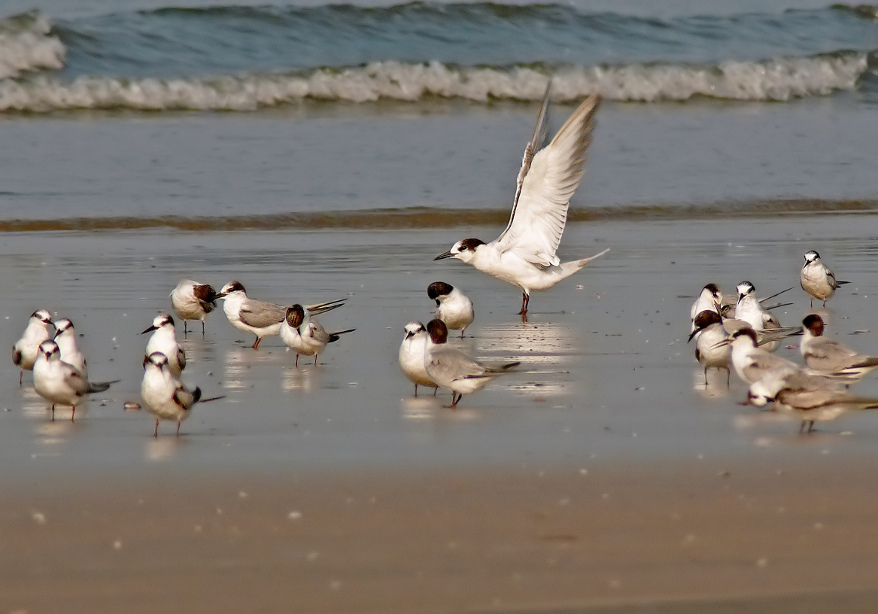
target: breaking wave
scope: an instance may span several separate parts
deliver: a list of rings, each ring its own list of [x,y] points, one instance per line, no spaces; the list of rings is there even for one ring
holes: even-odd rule
[[[560,101],[573,101],[597,91],[610,100],[630,102],[685,101],[700,97],[724,100],[753,101],[786,101],[854,89],[869,65],[869,55],[857,52],[841,52],[806,58],[788,58],[757,62],[726,62],[711,66],[652,64],[553,67],[542,66],[488,67],[474,68],[451,66],[436,62],[414,64],[391,61],[338,70],[322,69],[297,74],[249,75],[181,79],[84,77],[66,83],[55,76],[37,75],[0,81],[0,112],[22,112],[39,113],[85,109],[248,111],[312,101],[332,101],[350,103],[373,103],[381,100],[415,102],[437,97],[484,103],[494,100],[540,100],[548,78],[553,77],[553,96]]]

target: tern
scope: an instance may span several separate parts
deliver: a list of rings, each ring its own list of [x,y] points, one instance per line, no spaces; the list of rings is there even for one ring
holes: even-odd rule
[[[819,315],[810,314],[803,321],[805,331],[799,347],[803,358],[808,367],[819,374],[852,383],[861,380],[864,376],[878,367],[878,357],[861,354],[841,342],[823,336],[825,323]]]
[[[88,379],[88,371],[86,359],[80,350],[76,338],[76,333],[72,320],[66,319],[55,320],[56,331],[53,339],[57,344],[60,350],[62,360],[78,369],[84,378]]]
[[[465,330],[474,320],[474,309],[472,301],[459,289],[439,280],[429,285],[427,291],[429,298],[435,300],[437,308],[434,317],[443,321],[449,329],[461,330],[461,335],[463,339]]]
[[[748,281],[743,281],[737,285],[738,299],[735,308],[735,319],[748,323],[753,329],[757,331],[782,329],[779,320],[764,307],[756,296],[754,285]],[[766,343],[763,348],[770,352],[776,351],[780,345],[779,340],[771,343]]]
[[[13,346],[12,359],[14,364],[20,368],[20,386],[22,383],[24,370],[32,371],[36,360],[39,354],[39,348],[40,344],[52,338],[53,334],[52,328],[54,327],[50,312],[44,309],[40,309],[32,313],[28,324],[22,336]]]
[[[757,346],[757,334],[752,328],[744,328],[733,333],[728,339],[731,344],[731,361],[736,374],[744,381],[749,384],[761,379],[770,373],[789,372],[799,371],[800,367],[791,361],[775,355]]]
[[[425,354],[425,369],[430,378],[438,385],[448,388],[452,391],[452,401],[451,408],[455,408],[464,394],[470,394],[480,389],[493,379],[521,363],[513,362],[497,367],[490,367],[475,361],[459,350],[447,346],[447,327],[441,320],[435,319],[427,324],[429,337]]]
[[[761,407],[773,400],[779,410],[794,414],[802,419],[800,432],[812,432],[816,421],[833,420],[847,410],[878,409],[878,398],[869,398],[857,397],[842,389],[838,383],[830,381],[823,377],[799,372],[783,372],[777,371],[752,384],[748,392],[748,404]]]
[[[531,292],[549,289],[610,250],[605,250],[591,257],[562,263],[556,254],[566,224],[569,202],[583,175],[586,152],[594,125],[594,117],[600,101],[599,94],[592,95],[578,107],[548,145],[540,149],[546,135],[549,98],[548,86],[533,136],[525,150],[509,222],[501,235],[489,244],[475,238],[462,239],[434,259],[456,258],[483,272],[520,288],[522,292],[521,316],[526,319]]]
[[[401,369],[408,379],[414,383],[416,398],[418,391],[418,385],[433,387],[435,396],[439,386],[427,373],[424,359],[429,338],[426,328],[421,322],[414,321],[408,323],[405,327],[405,334],[399,349],[398,358]]]
[[[198,386],[193,390],[187,389],[179,379],[175,377],[169,366],[168,358],[160,352],[153,352],[144,359],[144,374],[141,385],[141,396],[147,409],[156,417],[156,425],[153,437],[157,437],[157,432],[160,420],[177,421],[177,435],[179,435],[181,423],[190,416],[193,405],[197,402],[205,403],[223,398],[222,396],[203,400],[201,390]]]
[[[694,332],[696,328],[695,318],[704,311],[714,311],[719,315],[723,315],[723,294],[719,287],[714,283],[708,283],[702,290],[690,310],[690,319],[692,323],[690,333]]]
[[[113,382],[90,383],[80,370],[61,359],[61,354],[58,344],[53,341],[49,340],[42,343],[33,369],[35,391],[41,396],[52,403],[52,421],[54,421],[55,405],[70,405],[73,411],[71,421],[75,419],[75,409],[82,401],[86,394],[106,391]]]
[[[145,352],[145,358],[155,352],[159,352],[166,356],[170,369],[174,376],[179,377],[186,365],[186,359],[184,350],[177,341],[174,319],[169,314],[160,313],[153,319],[153,324],[140,334],[145,334],[153,332],[148,341]]]
[[[837,281],[833,272],[822,263],[818,252],[811,250],[804,254],[805,261],[800,273],[800,285],[811,297],[811,307],[814,299],[822,300],[824,306],[828,300],[841,285],[851,283],[847,281]]]
[[[280,329],[280,336],[287,345],[296,352],[296,368],[298,364],[299,355],[314,356],[314,365],[317,366],[317,357],[325,348],[327,344],[337,341],[340,335],[352,332],[356,329],[351,329],[329,333],[317,322],[310,317],[309,310],[298,304],[294,304],[286,309],[286,313]]]
[[[187,320],[200,320],[202,324],[202,330],[203,336],[205,331],[204,322],[206,315],[215,309],[217,294],[212,286],[188,279],[184,279],[179,282],[170,295],[171,302],[173,311],[184,321],[184,337],[187,333]]]
[[[249,298],[243,285],[237,281],[231,281],[224,286],[216,298],[224,300],[223,309],[230,323],[241,331],[255,333],[256,339],[252,348],[257,349],[263,337],[279,334],[286,315],[287,307],[280,305],[256,300]],[[305,307],[313,316],[342,306],[346,299],[340,299],[333,301]]]
[[[722,343],[729,338],[729,334],[723,326],[723,320],[719,313],[711,309],[704,309],[693,320],[694,329],[690,335],[689,340],[696,339],[695,358],[704,369],[705,387],[708,383],[707,372],[710,367],[727,370],[727,386],[730,382],[731,362],[731,346],[727,343]]]

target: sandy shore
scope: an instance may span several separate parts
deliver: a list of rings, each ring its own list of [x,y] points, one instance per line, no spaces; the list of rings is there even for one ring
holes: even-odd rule
[[[706,388],[687,341],[689,304],[704,282],[717,281],[728,290],[745,278],[766,294],[795,285],[803,252],[815,247],[850,284],[823,311],[833,333],[864,351],[878,347],[873,325],[872,216],[574,224],[567,230],[561,252],[585,256],[610,245],[613,251],[570,282],[533,298],[529,323],[517,320],[518,292],[457,263],[430,260],[459,238],[460,230],[192,233],[154,231],[106,233],[8,233],[2,236],[3,342],[11,346],[34,308],[46,307],[75,321],[94,379],[122,380],[68,420],[49,421],[45,405],[10,365],[0,385],[0,460],[3,464],[0,549],[0,611],[204,611],[399,612],[520,611],[779,612],[872,611],[878,592],[878,546],[873,489],[878,423],[874,414],[849,415],[800,437],[794,421],[739,406],[745,387],[712,375]],[[207,335],[189,335],[186,380],[227,398],[197,408],[177,439],[167,423],[154,440],[149,415],[122,411],[124,401],[137,399],[144,339],[140,336],[179,278],[191,276],[218,285],[237,277],[256,297],[283,302],[349,298],[347,306],[324,317],[326,328],[358,328],[323,355],[319,368],[298,368],[278,339],[267,339],[257,351],[217,313],[207,320]],[[464,288],[477,304],[476,322],[460,346],[481,358],[522,360],[521,368],[448,411],[447,396],[414,398],[395,361],[404,323],[431,317],[425,286],[439,278]],[[798,287],[778,314],[783,324],[799,322],[810,307]],[[866,381],[858,391],[876,395],[876,382]],[[488,239],[497,229],[474,229]]]
[[[49,612],[126,611],[462,612],[575,612],[868,612],[875,607],[878,552],[873,484],[875,462],[858,459],[815,464],[754,462],[542,470],[513,468],[500,472],[332,475],[154,475],[137,484],[117,479],[96,484],[7,491],[1,516],[4,527],[0,607],[7,611]]]

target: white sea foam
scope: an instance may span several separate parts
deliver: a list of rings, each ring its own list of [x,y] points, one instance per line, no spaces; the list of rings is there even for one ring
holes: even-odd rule
[[[59,70],[64,67],[65,49],[63,44],[56,36],[50,35],[51,25],[47,19],[38,12],[31,12],[14,16],[0,21],[0,79],[18,76],[28,71],[47,69]]]
[[[68,83],[44,75],[22,79],[0,81],[0,111],[44,112],[75,109],[204,110],[246,111],[300,102],[306,99],[363,103],[384,99],[415,102],[428,97],[459,98],[479,102],[493,100],[541,100],[547,77],[545,73],[531,68],[457,68],[437,63],[421,64],[383,62],[337,71],[319,70],[303,75],[249,75],[194,79],[117,79],[101,77],[84,77]],[[781,101],[854,89],[860,76],[868,67],[865,53],[847,53],[804,58],[780,59],[762,62],[726,62],[718,66],[642,65],[567,67],[553,73],[555,99],[573,101],[599,90],[609,100],[649,102],[688,100],[696,96],[747,101]]]

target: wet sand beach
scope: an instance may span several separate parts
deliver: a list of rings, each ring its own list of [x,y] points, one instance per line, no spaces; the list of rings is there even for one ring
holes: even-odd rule
[[[762,219],[618,220],[568,226],[561,257],[586,256],[611,246],[612,252],[554,290],[533,295],[529,323],[518,320],[519,292],[456,262],[431,261],[464,233],[491,239],[498,229],[189,232],[165,231],[6,233],[2,236],[3,341],[11,347],[34,308],[45,307],[75,321],[94,380],[122,380],[77,411],[75,424],[63,410],[52,424],[45,404],[10,365],[2,381],[3,407],[0,417],[4,530],[0,558],[2,611],[188,610],[193,611],[556,611],[755,612],[866,611],[875,603],[878,564],[873,483],[878,416],[864,412],[819,425],[815,435],[799,436],[798,421],[736,405],[747,395],[743,384],[712,372],[707,389],[688,343],[688,308],[704,282],[715,281],[728,291],[745,278],[763,295],[796,285],[777,314],[783,324],[796,325],[810,309],[796,279],[805,250],[817,249],[842,278],[851,280],[822,312],[832,334],[868,353],[878,345],[871,321],[872,289],[878,286],[870,215],[787,215]],[[345,307],[321,317],[328,330],[358,328],[327,349],[316,369],[289,353],[277,337],[264,340],[258,351],[217,312],[185,340],[191,361],[183,380],[226,398],[196,408],[177,438],[168,422],[153,439],[150,416],[121,406],[138,398],[144,337],[138,335],[168,303],[167,295],[182,276],[219,286],[236,277],[256,298],[285,302],[349,298]],[[405,322],[431,317],[426,286],[439,278],[464,289],[477,305],[471,336],[456,344],[482,359],[522,361],[521,368],[448,410],[449,395],[412,397],[412,386],[399,372],[395,357]],[[857,391],[878,395],[875,381],[866,380]],[[796,360],[797,348],[778,352]]]

